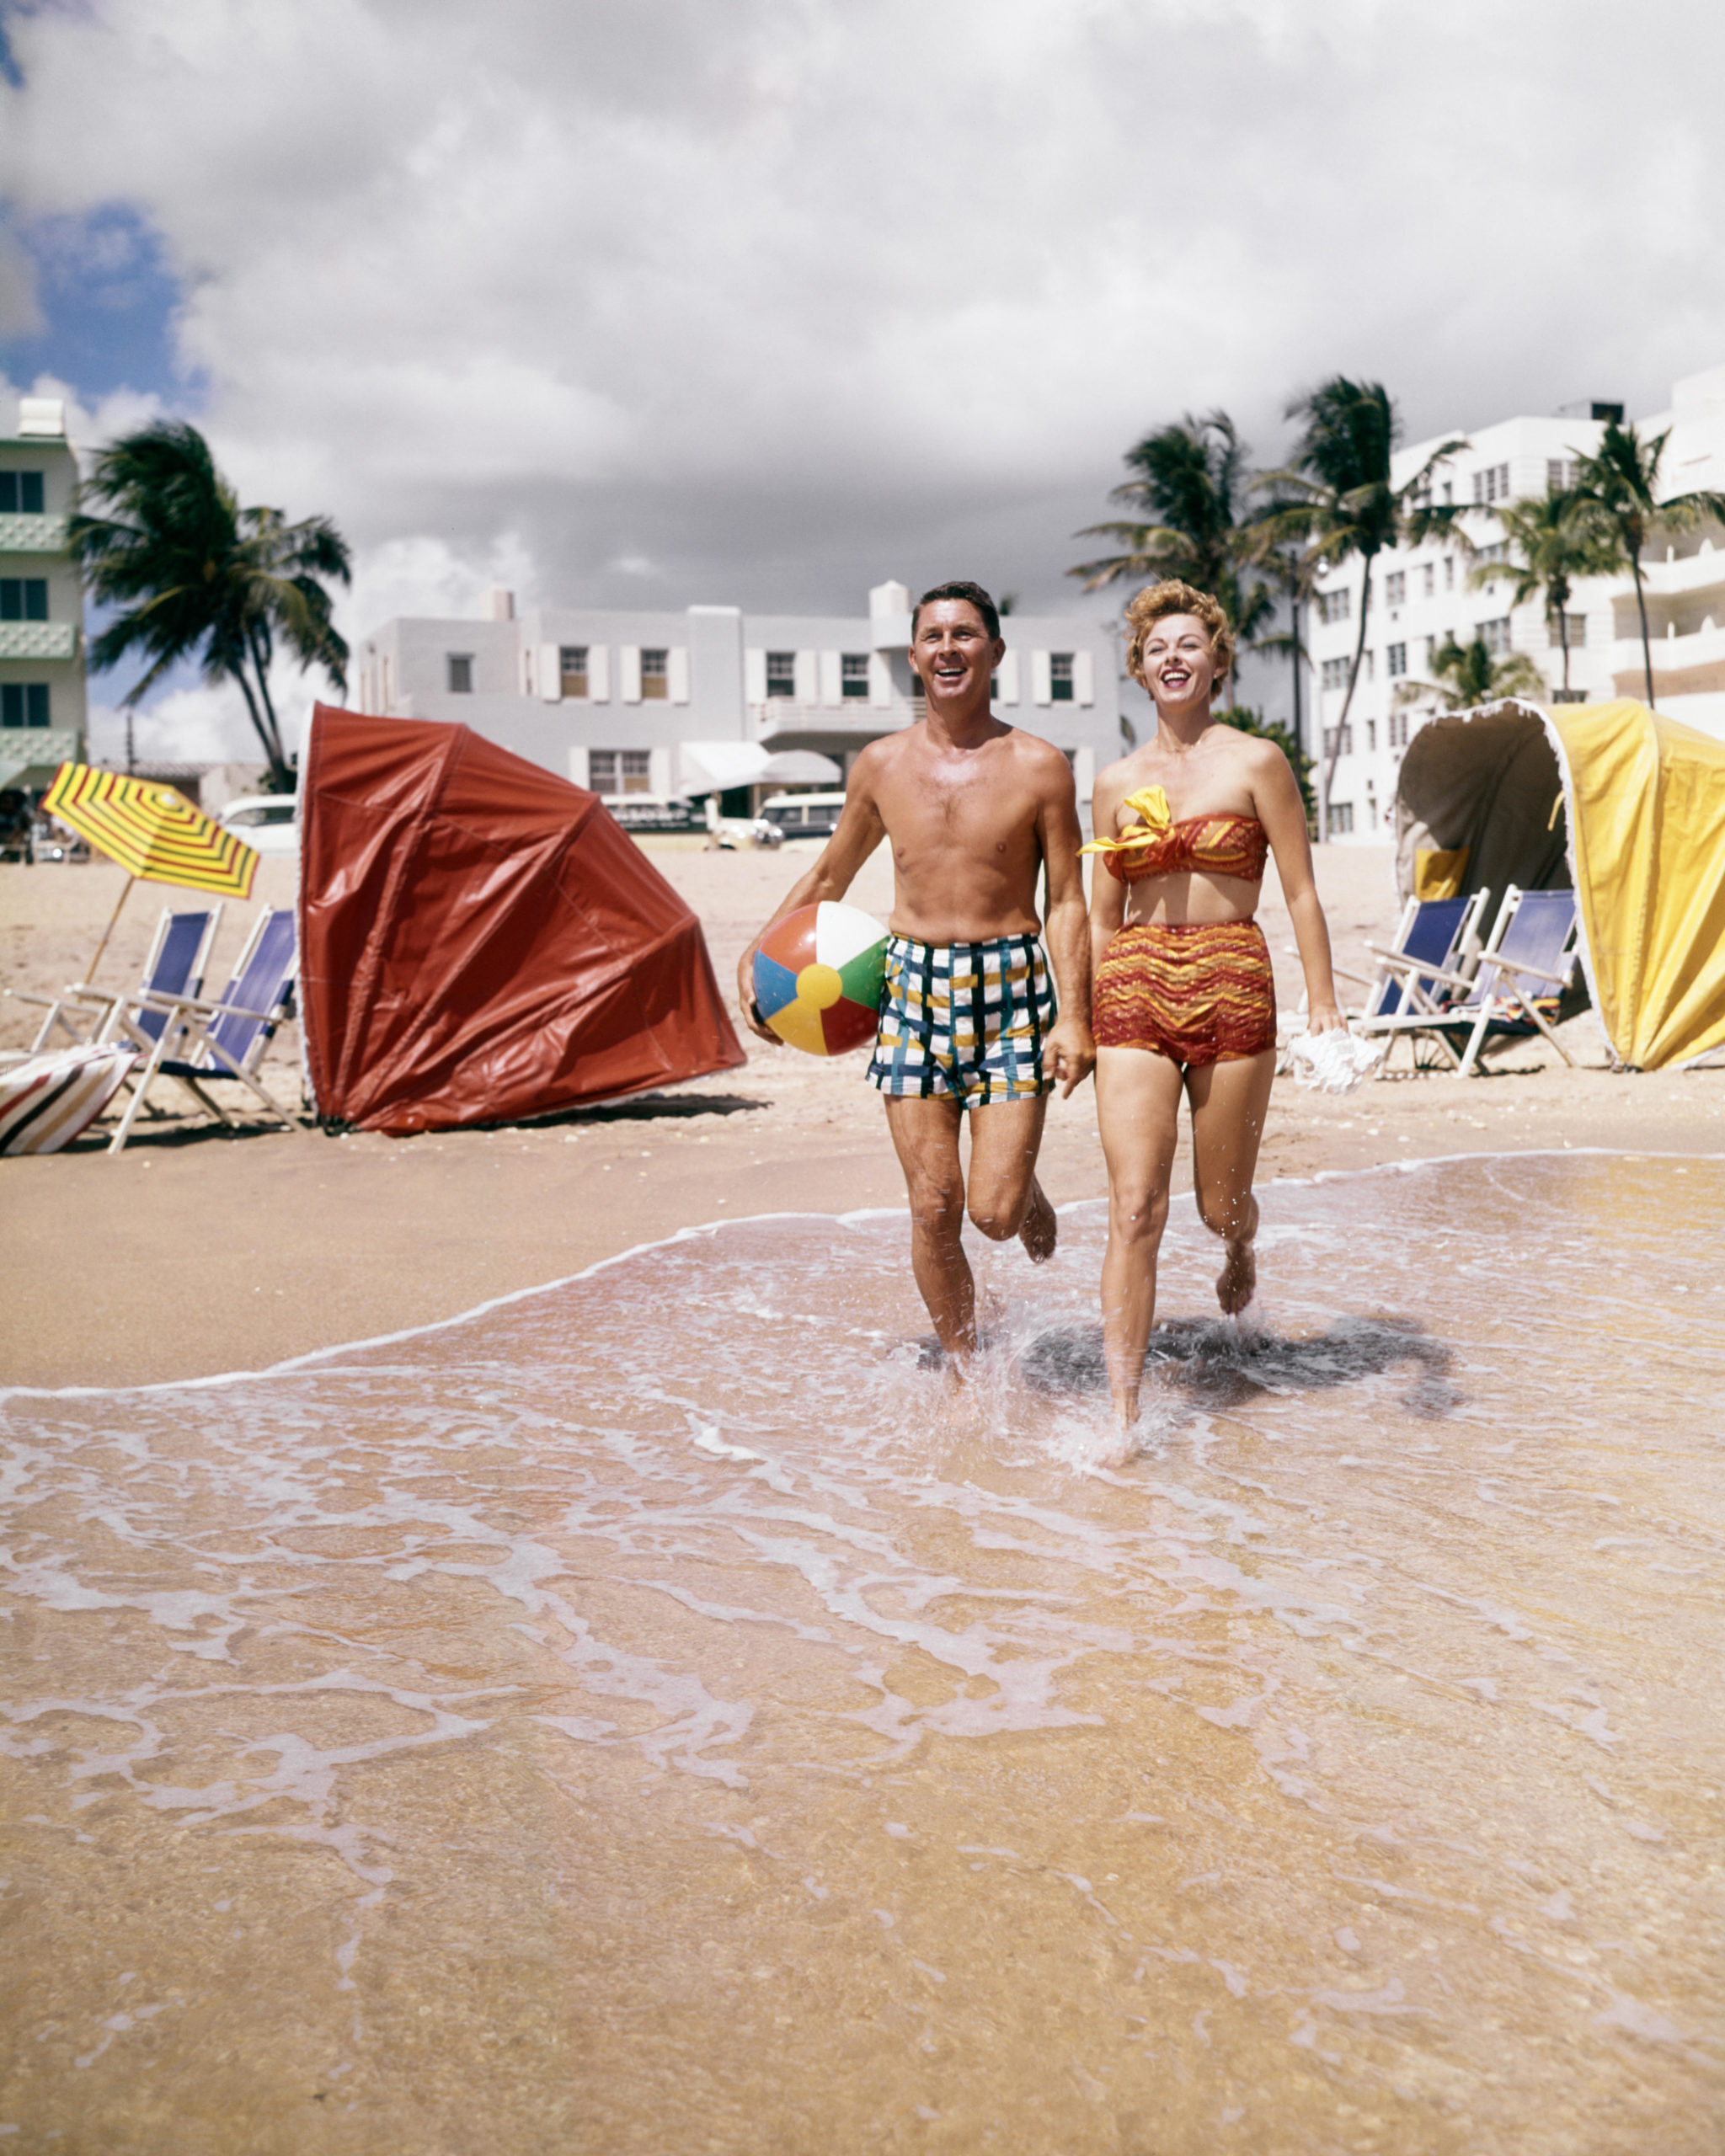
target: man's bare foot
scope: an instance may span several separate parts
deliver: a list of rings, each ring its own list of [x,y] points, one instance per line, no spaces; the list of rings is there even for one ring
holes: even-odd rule
[[[1046,1262],[1055,1252],[1058,1233],[1057,1215],[1038,1182],[1033,1182],[1028,1209],[1019,1232],[1019,1240],[1030,1260],[1038,1265]]]
[[[1251,1241],[1228,1242],[1225,1265],[1215,1283],[1220,1308],[1226,1315],[1236,1315],[1250,1304],[1256,1288],[1256,1268],[1254,1246]]]

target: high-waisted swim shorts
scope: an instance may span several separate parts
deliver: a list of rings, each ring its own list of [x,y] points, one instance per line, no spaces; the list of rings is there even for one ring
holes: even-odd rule
[[[1094,1035],[1097,1046],[1148,1049],[1188,1068],[1255,1056],[1276,1044],[1276,1011],[1272,967],[1264,936],[1255,921],[1205,924],[1140,923],[1125,926],[1114,937],[1103,956],[1094,985]]]
[[[966,1107],[1039,1096],[1048,1089],[1041,1070],[1042,1043],[1055,1017],[1055,998],[1045,955],[1035,936],[1021,935],[985,942],[935,946],[894,935],[889,938],[881,1014],[869,1080],[890,1096],[951,1097]]]

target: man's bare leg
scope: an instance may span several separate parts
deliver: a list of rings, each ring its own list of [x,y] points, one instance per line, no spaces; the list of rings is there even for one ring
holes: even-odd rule
[[[1225,1241],[1225,1263],[1215,1284],[1223,1312],[1236,1315],[1251,1301],[1256,1284],[1254,1241],[1260,1214],[1252,1186],[1274,1079],[1274,1052],[1267,1051],[1257,1056],[1218,1063],[1188,1073],[1188,1089],[1192,1105],[1195,1193],[1202,1219]]]
[[[1033,1262],[1043,1263],[1053,1256],[1057,1243],[1058,1219],[1034,1173],[1046,1113],[1046,1096],[993,1103],[971,1110],[969,1118],[971,1146],[967,1198],[969,1218],[981,1233],[996,1242],[1017,1235]]]
[[[1143,1049],[1104,1048],[1098,1054],[1096,1072],[1098,1118],[1109,1182],[1108,1237],[1102,1277],[1104,1350],[1113,1404],[1122,1428],[1129,1430],[1137,1421],[1144,1362],[1155,1314],[1159,1249],[1167,1216],[1169,1193],[1178,1140],[1178,1111],[1183,1083],[1182,1068],[1164,1055]]]
[[[907,1187],[912,1219],[912,1270],[942,1346],[950,1357],[969,1356],[976,1348],[975,1282],[960,1241],[964,1213],[964,1182],[959,1155],[960,1107],[951,1097],[884,1097],[889,1127]]]

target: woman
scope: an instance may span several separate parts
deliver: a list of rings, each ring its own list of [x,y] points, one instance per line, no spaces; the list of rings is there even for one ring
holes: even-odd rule
[[[1314,885],[1303,802],[1292,769],[1279,748],[1212,719],[1211,699],[1233,663],[1233,634],[1216,600],[1176,580],[1144,590],[1127,607],[1129,670],[1156,702],[1158,723],[1154,739],[1101,774],[1094,794],[1094,852],[1103,857],[1091,899],[1097,1110],[1110,1189],[1109,1233],[1102,1280],[1105,1347],[1113,1403],[1124,1428],[1136,1422],[1144,1360],[1154,1317],[1157,1255],[1167,1213],[1182,1092],[1191,1102],[1195,1189],[1200,1215],[1226,1250],[1216,1289],[1225,1313],[1243,1310],[1253,1294],[1258,1208],[1251,1187],[1274,1070],[1276,1023],[1272,969],[1264,937],[1253,919],[1267,855],[1273,851],[1304,968],[1311,1031],[1339,1027],[1326,925]]]

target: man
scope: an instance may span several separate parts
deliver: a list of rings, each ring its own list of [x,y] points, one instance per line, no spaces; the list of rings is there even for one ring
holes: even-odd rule
[[[1065,1097],[1092,1070],[1087,921],[1078,856],[1081,838],[1071,771],[1061,751],[991,715],[991,680],[1005,652],[995,604],[978,584],[959,581],[934,587],[913,612],[911,663],[927,697],[926,718],[868,745],[855,760],[841,819],[823,853],[772,918],[843,895],[884,834],[893,848],[895,882],[887,975],[871,1081],[884,1093],[889,1127],[910,1193],[915,1276],[943,1349],[959,1358],[976,1348],[975,1285],[959,1239],[965,1214],[992,1241],[1018,1235],[1033,1262],[1044,1262],[1055,1250],[1056,1218],[1034,1175],[1049,1092],[1058,1081]],[[739,1001],[752,1033],[779,1045],[753,1006],[751,945],[739,966]],[[1057,1020],[1035,905],[1039,872],[1047,876],[1047,940],[1065,1012]],[[959,1155],[960,1124],[969,1113],[971,1144],[968,1191]]]

